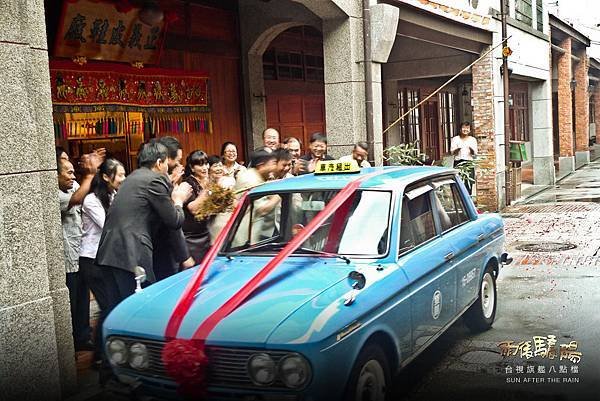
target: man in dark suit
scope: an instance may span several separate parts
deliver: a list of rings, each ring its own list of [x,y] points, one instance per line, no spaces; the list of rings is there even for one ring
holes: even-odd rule
[[[140,168],[130,174],[120,188],[107,214],[96,258],[96,264],[103,267],[103,279],[110,305],[107,314],[120,302],[135,291],[135,277],[134,268],[139,265],[145,269],[148,280],[153,283],[156,279],[153,264],[153,248],[161,244],[153,244],[152,239],[157,237],[156,230],[164,227],[175,229],[180,228],[184,220],[182,205],[191,195],[191,187],[185,183],[179,185],[174,189],[167,175],[167,148],[157,141],[153,140],[141,148],[138,158]]]
[[[186,243],[182,228],[173,230],[163,226],[157,232],[157,237],[153,239],[153,243],[160,246],[154,246],[153,263],[155,276],[157,281],[161,280],[175,274],[182,268],[188,268],[195,265],[195,261],[191,256]],[[178,140],[171,136],[165,136],[157,140],[167,148],[167,156],[168,174],[172,184],[176,185],[180,182],[184,172],[181,162],[183,155],[181,146]]]

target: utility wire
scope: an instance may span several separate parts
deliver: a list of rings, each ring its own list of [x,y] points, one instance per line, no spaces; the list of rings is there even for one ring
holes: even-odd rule
[[[401,116],[385,129],[382,133],[382,135],[386,134],[390,129],[425,102],[438,93],[445,87],[453,81],[460,75],[485,57],[501,45],[506,41],[512,37],[512,35],[509,36],[487,51],[477,59],[457,73],[451,78],[429,95]]]

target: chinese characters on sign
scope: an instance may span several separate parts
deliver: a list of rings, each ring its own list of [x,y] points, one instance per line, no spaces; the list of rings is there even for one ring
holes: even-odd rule
[[[356,163],[348,162],[341,162],[337,160],[330,161],[319,161],[315,170],[316,174],[341,173],[353,173],[361,171]]]
[[[577,341],[571,341],[566,344],[558,344],[555,334],[546,336],[533,336],[532,340],[522,341],[503,341],[498,344],[503,358],[514,357],[523,360],[524,365],[519,364],[515,366],[507,365],[503,367],[503,373],[514,376],[505,378],[507,383],[579,383],[579,377],[568,377],[567,375],[576,375],[580,373],[579,364],[582,358],[582,352],[578,351],[578,345]],[[536,359],[543,359],[561,362],[560,365],[533,365],[529,362]],[[535,377],[525,375],[538,375]],[[571,365],[565,363],[570,361]],[[548,375],[540,377],[539,375]]]
[[[578,364],[582,357],[582,353],[576,350],[578,346],[577,341],[572,341],[568,344],[560,344],[559,352],[557,354],[557,342],[555,334],[546,336],[533,336],[533,346],[531,341],[520,341],[522,342],[506,341],[501,342],[497,345],[501,350],[502,357],[513,356],[517,356],[521,358],[529,359],[535,356],[541,358],[554,359],[558,356],[560,361],[566,359],[574,364]]]
[[[66,57],[70,58],[84,56],[90,59],[130,62],[139,62],[151,64],[157,63],[162,39],[164,32],[164,21],[152,26],[147,25],[138,20],[139,9],[134,8],[126,12],[118,12],[114,4],[87,0],[80,0],[76,2],[65,2],[60,30],[57,36],[57,41],[54,55],[58,57]]]

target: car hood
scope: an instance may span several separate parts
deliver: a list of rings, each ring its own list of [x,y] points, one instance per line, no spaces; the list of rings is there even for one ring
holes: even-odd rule
[[[206,342],[232,346],[243,344],[247,346],[259,346],[264,344],[272,333],[289,317],[305,305],[331,289],[331,296],[325,298],[333,300],[351,289],[345,281],[349,273],[357,267],[353,264],[347,264],[334,258],[306,257],[292,257],[276,268],[262,283],[249,300],[220,322],[209,336]],[[178,300],[197,267],[152,285],[122,302],[107,318],[104,325],[105,334],[129,335],[162,340],[167,322]],[[222,305],[270,260],[266,257],[238,257],[232,260],[219,258],[213,263],[203,286],[197,293],[195,301],[183,321],[178,334],[178,338],[190,338],[198,327],[208,316]]]

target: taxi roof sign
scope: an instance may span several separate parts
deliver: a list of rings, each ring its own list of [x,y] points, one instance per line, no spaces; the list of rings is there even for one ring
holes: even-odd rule
[[[314,174],[325,174],[356,173],[360,173],[360,168],[356,160],[347,161],[335,160],[331,160],[327,161],[320,161],[316,163]]]

